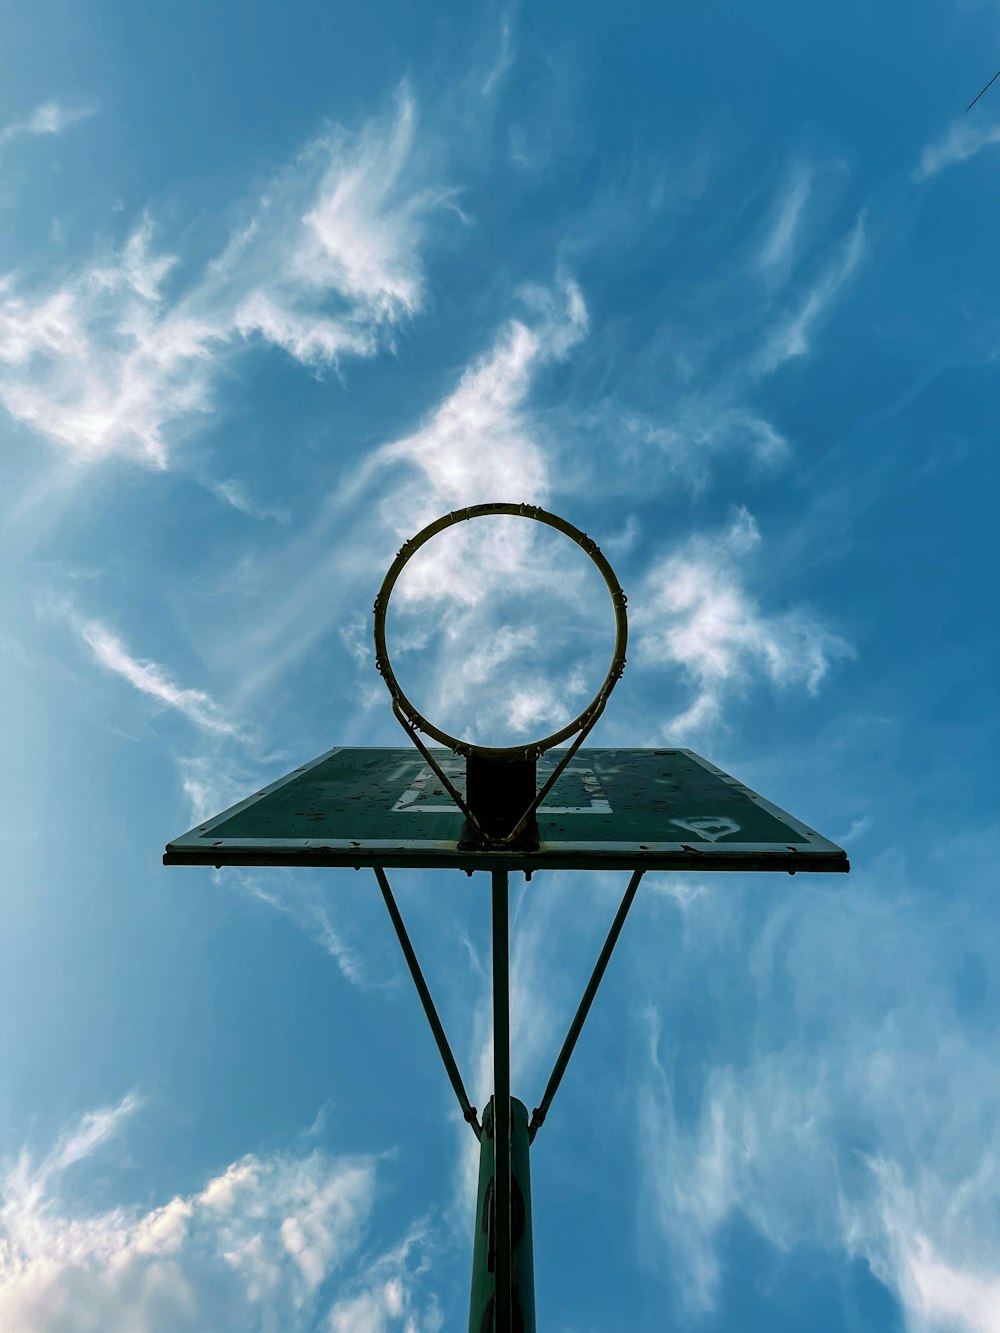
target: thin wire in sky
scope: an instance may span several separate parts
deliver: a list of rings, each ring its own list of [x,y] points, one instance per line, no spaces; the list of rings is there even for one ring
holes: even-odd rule
[[[973,107],[1000,75],[1000,68],[990,80],[981,90],[966,108],[966,113]]]

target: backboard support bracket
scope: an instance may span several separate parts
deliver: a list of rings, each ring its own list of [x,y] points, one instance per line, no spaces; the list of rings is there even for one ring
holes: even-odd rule
[[[505,870],[491,871],[491,925],[494,1095],[490,1102],[490,1120],[481,1123],[469,1097],[383,867],[375,865],[374,872],[412,978],[462,1114],[481,1144],[481,1178],[485,1172],[491,1184],[488,1196],[489,1262],[484,1265],[477,1253],[483,1238],[476,1234],[470,1327],[488,1307],[496,1330],[513,1328],[515,1304],[519,1328],[534,1331],[533,1259],[529,1215],[515,1227],[515,1191],[528,1181],[527,1153],[550,1108],[578,1040],[645,872],[634,870],[542,1095],[529,1123],[523,1107],[512,1100],[510,1084],[509,915],[509,873]],[[512,1156],[516,1147],[525,1159],[515,1172]],[[523,1112],[524,1125],[514,1120]]]
[[[466,777],[465,799],[478,828],[466,818],[459,841],[459,847],[465,850],[488,847],[498,843],[512,851],[537,851],[539,847],[537,820],[533,808],[537,794],[537,762],[533,759],[499,760],[471,752],[465,759]],[[523,817],[528,809],[532,811],[526,821]]]

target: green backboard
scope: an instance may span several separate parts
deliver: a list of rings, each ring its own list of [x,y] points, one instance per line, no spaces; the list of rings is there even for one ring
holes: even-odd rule
[[[464,818],[416,749],[335,748],[166,845],[164,863],[224,866],[451,867],[473,870],[610,869],[846,872],[850,867],[844,851],[688,749],[580,749],[537,811],[539,846],[536,850],[487,850],[459,848]],[[457,789],[464,791],[465,761],[444,748],[432,754]],[[539,787],[558,761],[559,751],[549,751],[538,763]]]

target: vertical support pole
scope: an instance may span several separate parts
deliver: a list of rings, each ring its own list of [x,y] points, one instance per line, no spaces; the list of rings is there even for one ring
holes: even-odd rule
[[[532,1207],[531,1193],[528,1127],[528,1110],[521,1101],[511,1098],[511,1250],[512,1322],[514,1333],[536,1333],[534,1289]]]
[[[493,1101],[491,1097],[483,1111],[476,1214],[473,1244],[473,1256],[468,1333],[492,1333],[493,1323],[495,1280],[495,1170]]]
[[[511,1269],[511,1317],[514,1333],[536,1333],[535,1315],[531,1194],[527,1109],[518,1099],[511,1098],[511,1226],[512,1230]],[[494,1105],[491,1099],[484,1111],[474,1243],[470,1309],[468,1333],[494,1333],[495,1287],[495,1206]]]
[[[492,963],[494,1065],[495,1235],[495,1292],[494,1323],[495,1333],[512,1333],[511,1307],[511,1188],[509,1010],[509,958],[508,871],[496,870],[492,872]]]

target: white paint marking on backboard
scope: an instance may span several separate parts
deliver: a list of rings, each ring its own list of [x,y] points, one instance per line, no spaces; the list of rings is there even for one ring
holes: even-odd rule
[[[696,834],[700,837],[714,843],[720,839],[740,831],[740,825],[732,819],[720,816],[702,816],[689,819],[670,819],[672,824]]]
[[[555,806],[543,803],[538,812],[550,815],[606,815],[614,812],[602,789],[600,781],[592,769],[570,765],[564,777],[578,778],[590,800],[589,804],[574,806]],[[450,801],[444,804],[422,802],[421,798],[430,784],[432,790],[438,779],[429,767],[420,770],[392,808],[392,813],[456,814],[456,806]],[[460,761],[446,761],[442,766],[444,773],[464,796],[464,764]]]
[[[593,799],[589,805],[570,807],[551,806],[543,803],[539,808],[539,813],[552,814],[609,814],[613,813],[609,800],[603,799]]]
[[[579,778],[590,801],[589,805],[573,806],[555,806],[544,803],[539,807],[539,813],[551,814],[613,814],[612,808],[602,789],[600,781],[592,769],[571,765],[567,768],[567,775]]]

